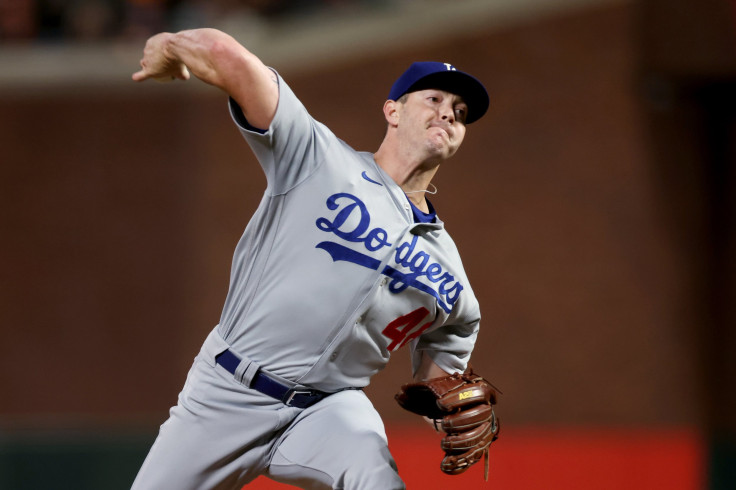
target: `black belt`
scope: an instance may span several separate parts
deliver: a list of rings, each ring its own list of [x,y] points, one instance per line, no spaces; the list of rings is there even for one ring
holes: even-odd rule
[[[286,405],[301,408],[306,408],[318,402],[331,394],[317,390],[303,389],[296,389],[283,384],[271,378],[258,370],[255,375],[249,387],[278,400]],[[237,368],[241,361],[240,358],[229,350],[226,350],[215,357],[215,362],[234,375]]]

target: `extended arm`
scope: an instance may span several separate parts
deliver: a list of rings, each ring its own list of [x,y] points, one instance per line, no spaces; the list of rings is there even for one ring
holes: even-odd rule
[[[276,110],[279,95],[276,75],[254,55],[229,35],[214,29],[198,29],[175,33],[161,33],[152,37],[147,41],[141,63],[141,70],[133,74],[132,79],[139,82],[150,78],[162,81],[175,79],[188,80],[191,74],[205,82],[221,89],[231,96],[241,107],[246,118],[252,126],[264,129],[269,127]]]

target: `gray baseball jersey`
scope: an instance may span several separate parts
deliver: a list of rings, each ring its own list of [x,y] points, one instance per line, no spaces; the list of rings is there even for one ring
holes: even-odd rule
[[[134,482],[133,490],[240,488],[260,475],[304,488],[404,489],[379,415],[363,391],[340,389],[367,386],[371,377],[385,365],[391,353],[408,344],[413,352],[415,370],[422,350],[447,372],[464,371],[478,332],[479,309],[456,250],[441,221],[415,223],[413,209],[402,189],[376,164],[372,154],[354,151],[310,115],[279,76],[279,104],[271,127],[263,133],[249,128],[238,106],[231,102],[231,112],[267,175],[267,191],[235,250],[230,287],[219,325],[210,333],[194,363],[183,388]],[[255,364],[281,378],[326,391],[339,391],[306,408],[291,406],[251,388],[245,372]],[[216,361],[222,351],[231,351],[252,362],[241,362],[232,374]]]
[[[466,276],[456,247],[439,219],[429,223],[416,223],[410,202],[400,187],[377,165],[371,153],[357,152],[333,134],[327,127],[313,119],[280,76],[280,95],[275,118],[265,134],[249,128],[239,108],[231,100],[231,113],[266,174],[268,186],[261,202],[235,250],[229,291],[218,329],[235,353],[241,353],[276,375],[325,391],[367,386],[371,376],[383,368],[392,352],[410,343],[415,370],[422,350],[447,372],[464,371],[476,338],[480,316],[479,306]]]

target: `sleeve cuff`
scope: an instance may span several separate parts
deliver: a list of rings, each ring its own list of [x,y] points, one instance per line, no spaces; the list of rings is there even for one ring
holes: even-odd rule
[[[257,128],[251,125],[247,120],[241,108],[235,100],[231,97],[229,97],[229,103],[231,111],[233,118],[238,125],[242,128],[246,130],[260,134],[266,134],[268,131],[268,129]]]

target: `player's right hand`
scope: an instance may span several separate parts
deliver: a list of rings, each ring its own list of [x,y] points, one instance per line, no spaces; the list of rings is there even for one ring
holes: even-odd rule
[[[167,44],[173,35],[170,33],[161,33],[151,37],[147,41],[143,51],[143,57],[140,62],[141,69],[132,75],[132,79],[139,82],[150,78],[158,81],[165,82],[177,79],[186,80],[190,79],[190,74],[184,63],[167,55]]]

